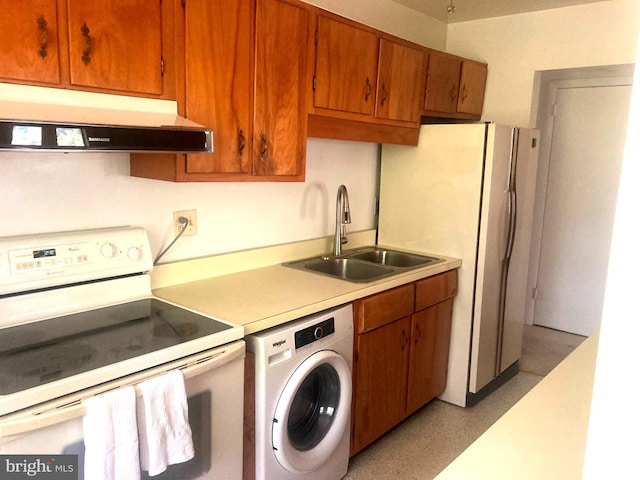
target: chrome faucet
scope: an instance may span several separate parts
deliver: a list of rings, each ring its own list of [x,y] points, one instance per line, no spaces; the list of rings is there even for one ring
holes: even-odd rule
[[[348,196],[347,188],[342,184],[338,189],[336,203],[336,222],[333,255],[341,255],[341,246],[347,243],[346,228],[345,224],[350,224],[351,220]]]

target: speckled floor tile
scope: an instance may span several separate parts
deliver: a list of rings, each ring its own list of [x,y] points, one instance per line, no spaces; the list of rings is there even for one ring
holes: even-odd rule
[[[424,407],[363,451],[351,459],[348,472],[343,480],[431,480],[544,377],[553,368],[581,342],[583,338],[538,327],[527,327],[525,334],[520,372],[505,384],[471,408],[462,408],[436,399]],[[527,371],[522,366],[523,362]]]

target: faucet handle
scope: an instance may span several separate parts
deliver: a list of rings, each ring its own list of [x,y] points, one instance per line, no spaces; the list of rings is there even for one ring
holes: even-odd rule
[[[348,242],[348,240],[346,232],[346,226],[344,225],[341,226],[341,231],[340,240],[341,244],[347,244]]]

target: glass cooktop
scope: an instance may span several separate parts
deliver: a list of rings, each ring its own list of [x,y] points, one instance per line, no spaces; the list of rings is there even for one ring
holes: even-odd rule
[[[0,395],[7,395],[153,352],[233,328],[229,325],[164,302],[155,298],[149,298],[8,328],[0,330]]]

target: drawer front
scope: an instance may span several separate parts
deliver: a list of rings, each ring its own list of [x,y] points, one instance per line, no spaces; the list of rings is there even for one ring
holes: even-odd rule
[[[414,305],[414,284],[409,284],[358,300],[354,304],[354,309],[356,321],[356,333],[363,333],[374,329],[406,316],[411,315]]]
[[[416,282],[415,310],[418,311],[454,296],[457,288],[457,270],[453,270],[424,279]]]

